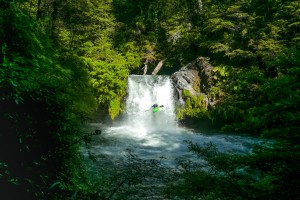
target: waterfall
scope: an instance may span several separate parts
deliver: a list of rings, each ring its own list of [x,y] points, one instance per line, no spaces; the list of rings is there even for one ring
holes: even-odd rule
[[[127,95],[125,104],[126,108],[126,112],[119,117],[117,123],[110,123],[106,125],[99,123],[99,128],[95,123],[92,127],[102,130],[102,134],[93,138],[93,143],[82,146],[82,154],[88,158],[94,158],[90,168],[96,172],[91,173],[92,180],[98,180],[107,184],[108,187],[100,190],[99,194],[105,192],[113,198],[122,197],[122,194],[133,194],[133,196],[126,196],[130,199],[164,199],[164,195],[159,195],[167,180],[173,180],[174,177],[169,175],[175,172],[177,177],[178,173],[185,170],[185,165],[190,170],[204,168],[207,162],[197,155],[193,154],[188,147],[187,141],[191,141],[202,147],[213,144],[216,146],[217,150],[223,153],[234,154],[247,154],[251,152],[251,147],[258,143],[257,139],[245,136],[220,134],[217,132],[207,134],[203,134],[200,130],[177,126],[176,119],[172,84],[168,76],[129,75],[128,80]],[[155,103],[165,106],[157,112],[153,113],[150,107]],[[142,195],[131,193],[134,191],[143,191],[144,189],[148,195]],[[110,186],[117,186],[118,191],[106,190]],[[133,180],[130,185],[126,183],[124,184],[124,180]]]
[[[93,145],[88,149],[94,155],[98,155],[102,163],[104,158],[117,162],[125,155],[127,155],[127,150],[131,150],[142,159],[157,159],[163,156],[166,164],[170,166],[176,166],[176,159],[186,159],[197,160],[194,155],[190,152],[185,141],[192,141],[201,146],[211,143],[215,145],[220,152],[237,153],[250,153],[252,145],[258,143],[256,139],[244,136],[219,134],[218,132],[204,134],[199,130],[190,129],[187,127],[181,127],[176,123],[175,106],[173,95],[173,86],[169,77],[170,76],[130,75],[128,79],[127,95],[125,104],[126,108],[126,112],[120,117],[116,123],[105,125],[101,124],[96,128],[102,130],[102,134],[95,140]],[[153,113],[150,107],[155,103],[165,106],[157,112]]]
[[[128,78],[128,82],[126,104],[126,116],[124,122],[134,130],[138,132],[168,131],[169,131],[177,127],[176,119],[174,102],[173,95],[173,87],[169,76],[162,76],[140,75],[130,75]],[[153,113],[151,107],[151,106],[156,103],[159,105],[163,105],[157,113]]]

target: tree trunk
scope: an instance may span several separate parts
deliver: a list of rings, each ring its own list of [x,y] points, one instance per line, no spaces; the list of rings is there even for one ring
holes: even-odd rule
[[[58,15],[58,0],[53,0],[52,5],[53,10],[51,14],[52,21],[51,28],[51,34],[53,38],[55,36],[56,24],[57,19]]]
[[[161,60],[156,67],[152,73],[152,75],[156,75],[163,65],[164,64],[164,60]]]
[[[199,10],[202,11],[203,7],[203,5],[202,0],[198,0],[198,2]]]
[[[41,17],[41,0],[38,0],[37,11],[36,19],[39,20]]]
[[[144,68],[144,72],[143,75],[146,75],[148,66],[147,65],[149,61],[148,59],[147,59],[144,64],[145,64],[143,70]]]

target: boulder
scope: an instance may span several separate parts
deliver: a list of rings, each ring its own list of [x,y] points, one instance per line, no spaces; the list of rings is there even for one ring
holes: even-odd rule
[[[195,96],[204,95],[205,97],[203,101],[207,108],[212,107],[216,104],[215,100],[209,99],[209,94],[210,90],[214,83],[214,79],[212,75],[213,71],[213,66],[209,62],[209,58],[199,57],[193,61],[185,66],[184,66],[178,71],[172,74],[171,77],[172,82],[175,89],[175,96],[174,94],[176,100],[179,105],[184,105],[184,100],[182,97],[183,90],[188,90],[190,94]]]

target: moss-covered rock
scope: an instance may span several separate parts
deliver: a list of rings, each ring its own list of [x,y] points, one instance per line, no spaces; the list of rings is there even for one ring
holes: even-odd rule
[[[198,58],[180,69],[180,70],[171,75],[171,79],[172,79],[175,90],[175,97],[177,101],[177,117],[180,119],[184,118],[184,116],[196,117],[197,118],[201,117],[208,116],[208,110],[214,108],[218,100],[212,95],[210,94],[215,82],[214,75],[214,69],[209,62],[209,58],[199,57]]]
[[[195,118],[201,118],[206,117],[208,116],[208,112],[206,108],[206,97],[205,95],[200,93],[201,94],[194,95],[189,92],[189,90],[183,90],[182,96],[185,101],[185,105],[182,107],[178,107],[177,112],[178,110],[177,115],[178,119],[181,119],[185,117],[185,116],[189,116]]]

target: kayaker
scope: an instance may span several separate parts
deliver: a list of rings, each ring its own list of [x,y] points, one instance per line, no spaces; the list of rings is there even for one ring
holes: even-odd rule
[[[158,104],[154,104],[151,106],[153,113],[156,113],[158,111],[160,107],[165,107],[162,105],[159,106]]]

